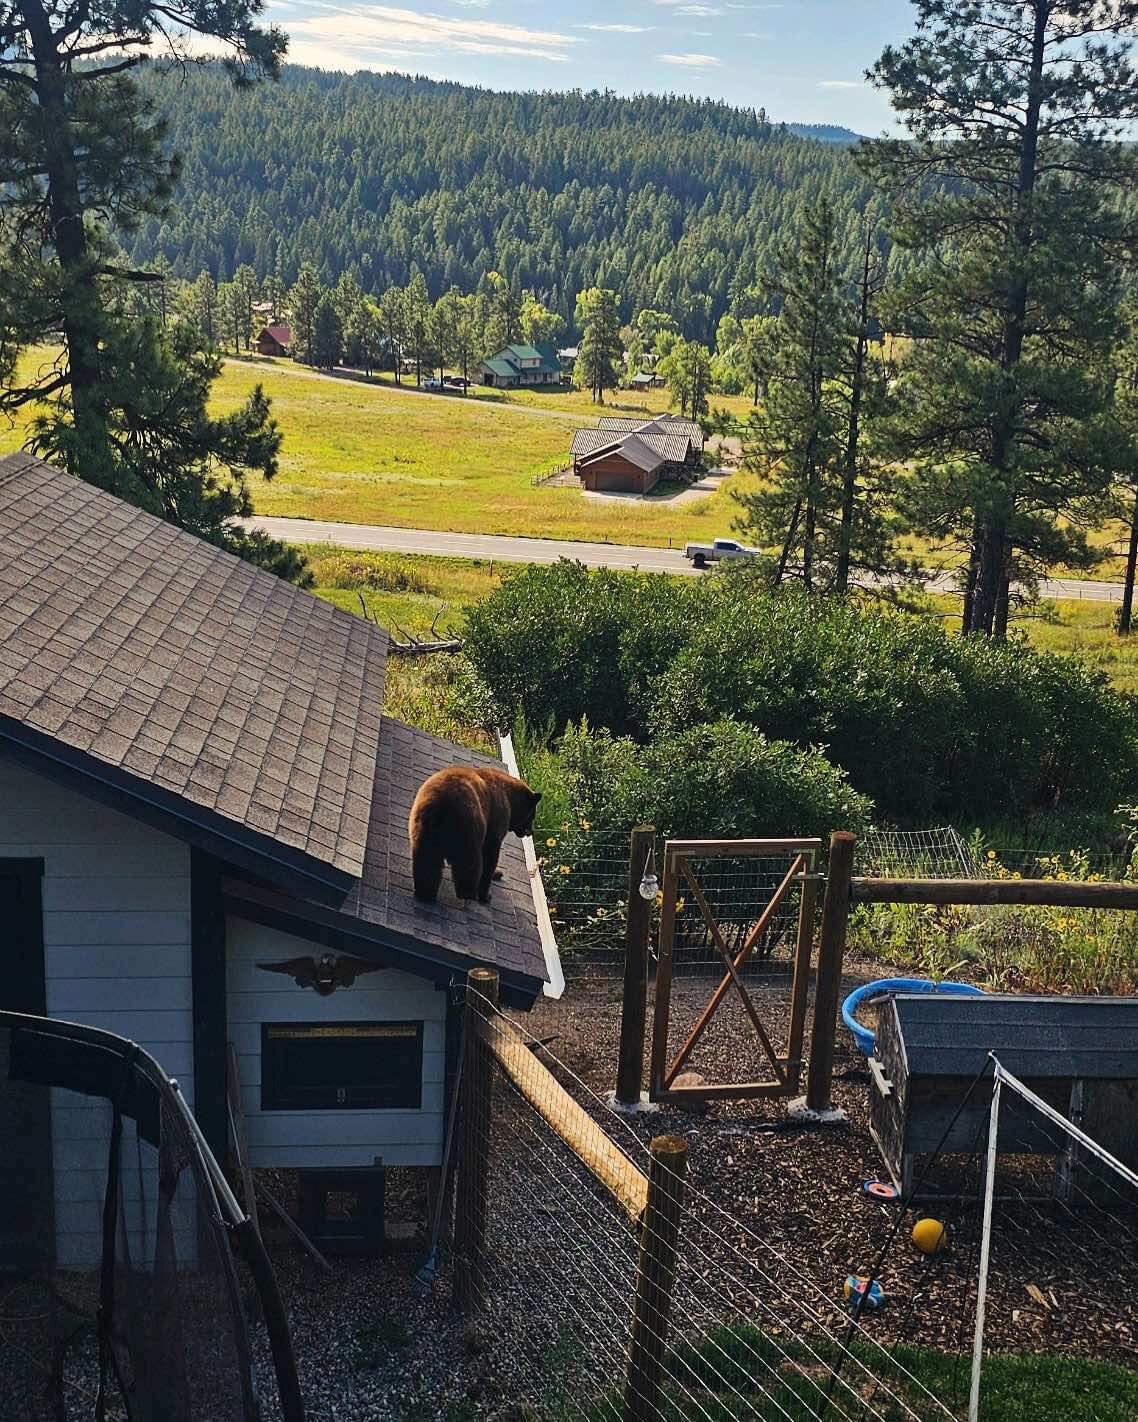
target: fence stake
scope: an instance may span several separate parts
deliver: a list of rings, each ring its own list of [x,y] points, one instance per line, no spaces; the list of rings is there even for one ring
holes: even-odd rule
[[[654,903],[640,897],[640,886],[655,839],[655,826],[638,825],[632,829],[630,839],[629,872],[621,1027],[615,1097],[618,1105],[635,1106],[640,1103],[642,1085],[645,1037],[649,936]]]
[[[483,998],[498,1007],[499,979],[497,971],[478,968],[468,972],[464,1017],[465,1042],[461,1081],[458,1170],[455,1221],[455,1301],[460,1310],[475,1308],[483,1296],[485,1279],[484,1259],[487,1211],[493,1081],[493,1059],[479,1026],[487,1011]]]
[[[989,1267],[996,1164],[997,1160],[999,1119],[1002,1083],[997,1072],[993,1088],[986,1165],[982,1231],[981,1241],[968,1417],[970,1422],[978,1422],[987,1288]]]
[[[647,1202],[641,1229],[629,1362],[622,1422],[659,1422],[666,1339],[675,1281],[680,1221],[683,1205],[688,1146],[684,1138],[677,1135],[664,1135],[652,1139]]]
[[[833,1063],[843,958],[846,938],[855,843],[855,835],[837,830],[831,837],[821,928],[812,1035],[807,1082],[806,1105],[812,1111],[826,1111],[830,1108]]]
[[[803,1043],[811,960],[813,946],[817,889],[817,857],[812,852],[808,858],[800,885],[800,906],[795,948],[791,1000],[791,1018],[787,1050],[787,1066],[788,1090],[798,1091],[801,1074]]]

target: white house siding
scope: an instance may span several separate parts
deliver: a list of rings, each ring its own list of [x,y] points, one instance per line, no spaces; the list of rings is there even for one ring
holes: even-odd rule
[[[140,1043],[179,1082],[189,1102],[193,1102],[190,930],[190,855],[188,846],[0,756],[0,857],[40,857],[45,861],[42,888],[47,1011],[49,1015],[109,1030]],[[57,1254],[61,1267],[90,1267],[99,1257],[110,1107],[98,1101],[55,1090],[52,1108]],[[138,1198],[140,1176],[134,1151],[123,1181],[128,1202]],[[152,1227],[155,1211],[152,1197],[144,1216]],[[144,1169],[148,1196],[152,1196],[153,1172]],[[128,1223],[139,1218],[128,1203]]]
[[[227,972],[228,1030],[237,1054],[252,1165],[301,1168],[370,1165],[378,1155],[390,1166],[431,1166],[441,1163],[444,1119],[445,1032],[446,994],[421,978],[391,969],[360,975],[353,986],[326,996],[298,987],[289,976],[264,971],[255,964],[313,956],[318,958],[326,949],[314,943],[238,918],[227,918]],[[261,1025],[267,1022],[355,1022],[359,1021],[420,1021],[424,1022],[422,1105],[420,1110],[261,1110]]]

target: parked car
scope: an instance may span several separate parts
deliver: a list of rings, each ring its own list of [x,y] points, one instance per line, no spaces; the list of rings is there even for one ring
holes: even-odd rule
[[[438,377],[434,376],[427,376],[422,379],[420,388],[430,391],[440,391],[442,388],[442,383]]]
[[[443,382],[444,388],[449,389],[463,391],[469,389],[473,382],[464,377],[458,376],[451,376],[445,378]]]
[[[741,544],[735,540],[725,539],[716,539],[710,544],[688,543],[684,550],[684,556],[692,561],[695,567],[702,568],[712,562],[737,560],[759,556],[760,550]]]

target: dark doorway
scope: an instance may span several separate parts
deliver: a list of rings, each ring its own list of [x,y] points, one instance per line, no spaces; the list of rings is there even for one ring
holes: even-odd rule
[[[0,1140],[6,1143],[0,1155],[0,1273],[40,1266],[54,1257],[54,1219],[50,1095],[47,1087],[9,1081],[8,1064],[9,1033],[0,1033]],[[46,1000],[42,902],[42,859],[0,859],[0,1009],[45,1016]]]

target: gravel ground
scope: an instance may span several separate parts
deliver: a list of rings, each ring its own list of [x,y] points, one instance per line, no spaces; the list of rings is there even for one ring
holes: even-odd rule
[[[509,1087],[496,1093],[491,1195],[489,1303],[481,1315],[468,1322],[452,1311],[446,1257],[432,1288],[424,1290],[411,1276],[425,1255],[425,1242],[378,1260],[336,1260],[332,1277],[321,1274],[279,1234],[269,1240],[288,1310],[310,1419],[521,1419],[559,1396],[592,1397],[621,1377],[636,1246],[634,1233],[588,1174]],[[545,1059],[574,1094],[634,1154],[653,1135],[674,1130],[689,1140],[689,1194],[679,1300],[682,1327],[756,1317],[776,1339],[811,1331],[806,1310],[833,1330],[841,1329],[841,1288],[847,1274],[871,1269],[896,1222],[896,1207],[871,1201],[861,1185],[886,1173],[867,1129],[867,1076],[845,1032],[839,1036],[834,1095],[849,1123],[825,1128],[789,1129],[781,1102],[719,1102],[700,1114],[669,1109],[614,1121],[572,1078],[603,1095],[614,1083],[621,987],[612,976],[575,975],[560,1003],[541,1001],[521,1025],[537,1039],[551,1039]],[[1138,1365],[1138,1221],[1112,1204],[1108,1213],[1006,1200],[997,1207],[989,1301],[988,1347],[1013,1351],[1074,1352]],[[880,1271],[887,1307],[863,1319],[867,1332],[888,1348],[901,1340],[953,1350],[970,1348],[976,1278],[978,1161],[962,1163],[969,1199],[937,1209],[949,1229],[949,1249],[929,1259],[913,1248],[906,1220]],[[728,999],[690,1064],[713,1082],[765,1075],[753,1032],[738,1003]],[[750,988],[777,1041],[787,1017],[788,984],[782,975],[756,979]],[[673,1034],[683,1033],[710,991],[712,979],[680,977],[673,986]],[[412,1185],[392,1172],[392,1211],[410,1218],[425,1213]],[[847,989],[878,972],[852,963]]]

